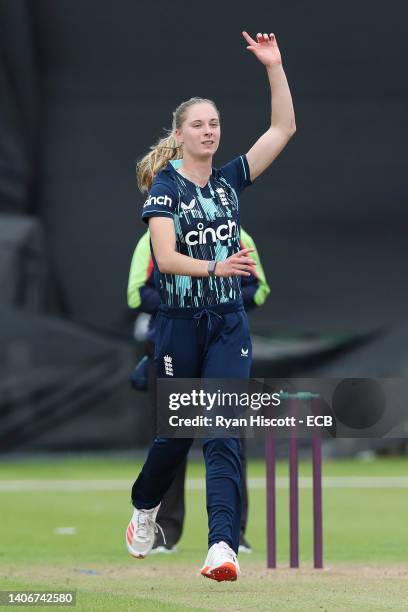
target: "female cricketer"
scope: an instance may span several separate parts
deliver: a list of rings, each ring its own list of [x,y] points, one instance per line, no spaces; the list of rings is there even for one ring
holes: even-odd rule
[[[274,34],[257,34],[256,41],[244,30],[247,47],[266,68],[272,96],[271,125],[249,151],[218,169],[212,167],[212,162],[220,141],[220,115],[213,101],[201,98],[193,98],[179,105],[174,113],[171,134],[159,141],[137,165],[138,188],[148,194],[141,216],[149,225],[156,280],[162,298],[156,321],[155,359],[159,378],[249,378],[252,350],[247,318],[242,301],[240,277],[250,275],[256,264],[250,256],[251,249],[240,249],[239,194],[266,170],[286,145],[296,129],[292,99]],[[206,491],[209,534],[207,556],[201,571],[203,576],[219,581],[236,580],[240,572],[237,556],[239,542],[242,496],[242,473],[239,438],[206,438],[202,444],[206,468]],[[151,551],[158,528],[156,517],[162,499],[194,440],[156,436],[144,465],[132,489],[133,514],[126,532],[126,543],[129,553],[136,558],[142,559]],[[183,160],[177,168],[170,160]]]

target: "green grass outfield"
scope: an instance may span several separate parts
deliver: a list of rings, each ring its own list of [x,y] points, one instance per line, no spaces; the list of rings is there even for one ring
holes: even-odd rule
[[[327,485],[324,490],[324,570],[312,570],[312,492],[308,484],[311,468],[308,462],[301,462],[300,471],[304,486],[300,491],[301,570],[288,570],[288,491],[285,487],[287,468],[286,462],[278,463],[279,488],[277,497],[279,570],[266,570],[264,463],[258,461],[249,463],[250,493],[250,517],[247,535],[254,549],[252,555],[240,555],[242,575],[236,583],[217,583],[197,576],[206,554],[207,523],[202,462],[189,462],[186,523],[178,554],[171,556],[152,556],[142,561],[131,559],[124,547],[124,532],[131,514],[128,491],[141,463],[120,459],[72,459],[41,461],[0,462],[0,590],[75,590],[77,594],[76,610],[167,610],[171,611],[198,610],[408,610],[408,461],[401,459],[385,459],[368,462],[349,461],[325,462],[323,472]],[[61,527],[75,527],[75,535],[58,535],[55,530]]]

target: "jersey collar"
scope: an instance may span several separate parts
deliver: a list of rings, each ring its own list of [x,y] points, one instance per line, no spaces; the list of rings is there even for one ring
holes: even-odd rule
[[[172,174],[176,172],[178,168],[182,165],[182,159],[178,159],[174,160],[170,160],[164,169],[164,171],[166,171]],[[212,171],[211,175],[213,178],[217,178],[219,172],[216,168],[212,167]]]

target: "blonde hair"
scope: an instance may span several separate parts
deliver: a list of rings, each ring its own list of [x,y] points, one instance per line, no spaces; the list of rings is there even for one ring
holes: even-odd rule
[[[154,178],[167,164],[170,160],[177,159],[182,159],[182,145],[178,144],[174,134],[175,130],[180,128],[185,120],[188,109],[192,106],[199,103],[208,103],[213,105],[219,117],[219,112],[214,102],[208,99],[198,97],[195,97],[183,102],[177,107],[173,113],[172,129],[168,131],[168,135],[158,140],[158,142],[150,147],[150,152],[138,161],[136,168],[136,175],[138,187],[142,193],[147,191],[151,188]]]

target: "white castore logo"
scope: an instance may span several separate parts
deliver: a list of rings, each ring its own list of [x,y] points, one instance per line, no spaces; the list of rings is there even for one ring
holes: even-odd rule
[[[183,210],[190,210],[195,207],[196,203],[196,201],[194,197],[190,202],[189,204],[185,204],[184,202],[181,202],[181,206]]]
[[[241,348],[241,357],[248,357],[249,351],[249,349],[247,349]]]
[[[149,197],[145,202],[143,206],[143,208],[153,205],[159,205],[166,206],[170,208],[172,204],[172,198],[166,195],[162,196],[149,196]]]
[[[186,243],[193,246],[199,244],[207,244],[207,242],[215,243],[217,240],[222,241],[229,239],[236,234],[236,222],[234,221],[228,220],[228,224],[224,224],[220,225],[216,228],[208,227],[204,230],[204,223],[197,223],[197,231],[194,230],[187,233],[185,237]]]
[[[172,357],[168,355],[165,355],[163,359],[164,359],[165,372],[167,376],[174,376],[173,372]]]

